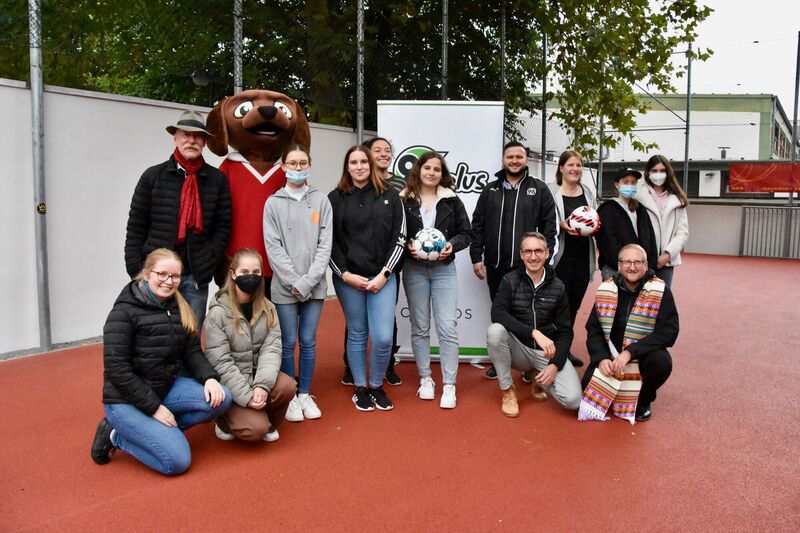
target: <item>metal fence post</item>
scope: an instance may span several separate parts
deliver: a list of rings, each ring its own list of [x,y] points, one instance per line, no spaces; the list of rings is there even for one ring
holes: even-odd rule
[[[447,97],[448,73],[448,27],[449,23],[448,19],[449,15],[448,10],[449,4],[448,0],[443,0],[442,3],[442,76],[441,99],[446,101]]]
[[[242,25],[243,11],[242,0],[234,0],[234,41],[233,45],[234,73],[234,94],[240,93],[243,88],[243,71],[242,67],[243,39]]]
[[[47,238],[44,157],[43,99],[42,42],[41,11],[41,0],[28,0],[30,34],[29,39],[32,127],[33,173],[34,185],[36,262],[38,293],[37,301],[40,348],[45,351],[52,348],[50,313],[49,280]]]
[[[363,143],[364,129],[364,28],[364,5],[363,0],[358,0],[357,7],[357,100],[356,104],[357,112],[357,144]]]
[[[690,124],[691,102],[691,78],[692,56],[692,43],[689,42],[687,54],[688,61],[687,70],[687,86],[686,105],[685,136],[685,150],[683,176],[683,186],[684,192],[688,195],[688,183],[689,161],[690,137]]]
[[[543,33],[542,38],[542,63],[543,67],[542,88],[542,96],[541,109],[542,113],[541,150],[541,179],[546,182],[546,139],[547,135],[546,108],[547,104],[546,100],[547,70],[547,39],[546,34]]]

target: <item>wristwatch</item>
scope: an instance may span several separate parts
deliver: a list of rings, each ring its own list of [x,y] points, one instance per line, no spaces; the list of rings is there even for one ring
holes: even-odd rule
[[[391,275],[391,271],[387,270],[384,270],[383,273],[384,277],[388,279]]]

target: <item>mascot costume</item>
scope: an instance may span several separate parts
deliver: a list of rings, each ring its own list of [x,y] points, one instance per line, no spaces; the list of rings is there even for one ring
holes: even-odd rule
[[[227,156],[219,168],[228,178],[232,208],[231,233],[224,260],[219,266],[214,280],[220,287],[225,281],[231,257],[241,248],[252,248],[262,255],[263,269],[268,297],[272,274],[265,248],[263,234],[263,212],[266,199],[286,184],[286,177],[280,165],[280,156],[284,148],[290,144],[297,143],[310,149],[310,129],[303,110],[295,100],[281,93],[265,90],[252,89],[224,98],[210,113],[207,120],[207,129],[213,136],[208,139],[208,148],[218,156]]]

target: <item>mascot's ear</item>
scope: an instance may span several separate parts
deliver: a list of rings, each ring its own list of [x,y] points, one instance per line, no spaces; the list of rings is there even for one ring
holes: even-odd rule
[[[295,105],[297,113],[297,122],[292,140],[292,142],[304,146],[310,150],[311,138],[309,125],[304,111],[300,104],[295,99]]]
[[[224,110],[228,97],[226,97],[214,107],[207,117],[206,128],[212,135],[208,138],[207,145],[211,152],[221,157],[227,155],[228,151],[228,142],[227,125],[224,115]]]

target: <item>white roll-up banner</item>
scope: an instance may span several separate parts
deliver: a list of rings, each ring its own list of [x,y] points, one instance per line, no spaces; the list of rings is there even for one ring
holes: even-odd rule
[[[411,101],[378,101],[378,134],[391,142],[395,156],[391,170],[395,176],[405,178],[420,155],[430,150],[440,153],[444,158],[457,185],[457,192],[471,218],[479,195],[501,167],[503,135],[503,111],[503,102]],[[458,328],[460,360],[466,362],[488,362],[486,347],[486,332],[490,322],[490,302],[487,284],[474,275],[468,248],[457,253],[456,259],[458,282]],[[396,313],[398,329],[399,359],[413,358],[410,340],[409,312],[404,291],[401,287]],[[431,352],[435,360],[439,353],[433,315],[431,318]]]

